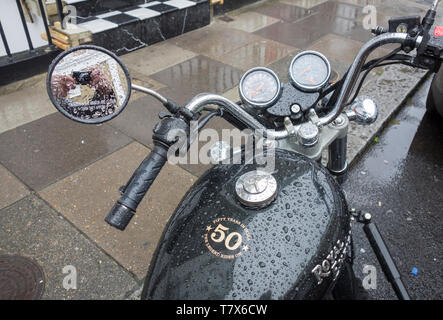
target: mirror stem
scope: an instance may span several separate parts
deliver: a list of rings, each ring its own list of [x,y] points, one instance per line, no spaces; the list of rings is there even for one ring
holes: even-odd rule
[[[133,84],[132,85],[132,89],[136,90],[137,91],[143,92],[150,95],[158,100],[163,104],[166,104],[168,101],[168,99],[164,97],[155,91],[149,89],[144,87]]]

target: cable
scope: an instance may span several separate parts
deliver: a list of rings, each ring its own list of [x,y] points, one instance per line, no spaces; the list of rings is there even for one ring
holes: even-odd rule
[[[391,53],[379,59],[374,62],[374,60],[369,63],[370,65],[363,75],[353,97],[346,105],[347,106],[351,104],[355,101],[359,94],[367,77],[374,68],[382,66],[382,63],[392,57],[396,56],[398,52],[402,50],[402,47],[399,47],[391,52]],[[394,64],[396,63],[392,63],[390,64]],[[402,62],[397,62],[400,63]]]
[[[201,119],[199,121],[197,130],[200,131],[213,117],[218,116],[223,117],[223,113],[224,114],[222,109],[212,109],[210,113],[206,115]],[[208,111],[211,109],[207,108],[205,108],[203,109],[209,109],[204,111]]]
[[[411,57],[408,55],[401,54],[397,54],[401,49],[402,48],[398,48],[381,58],[372,60],[366,63],[362,68],[362,72],[380,66],[384,66],[379,64],[386,60],[409,60]],[[341,80],[338,81],[334,84],[325,89],[321,94],[320,99],[323,98],[330,93],[336,90],[343,85],[343,83],[346,78],[349,71],[349,69],[344,75]]]

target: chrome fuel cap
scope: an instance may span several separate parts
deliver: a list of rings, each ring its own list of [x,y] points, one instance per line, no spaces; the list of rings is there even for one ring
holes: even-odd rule
[[[268,205],[275,199],[277,192],[277,182],[274,177],[270,174],[263,171],[251,171],[241,176],[237,181],[235,186],[237,198],[241,203],[249,207],[264,207]]]

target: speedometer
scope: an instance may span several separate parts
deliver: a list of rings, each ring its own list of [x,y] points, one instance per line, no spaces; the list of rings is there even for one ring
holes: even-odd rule
[[[280,80],[274,72],[268,68],[258,67],[250,70],[245,73],[240,82],[239,89],[240,96],[243,102],[249,106],[260,109],[268,107],[274,104],[278,99],[281,92],[281,87]]]
[[[331,67],[327,58],[319,52],[313,51],[306,51],[299,54],[292,60],[289,72],[291,81],[294,86],[299,89],[306,92],[316,92],[326,85],[331,75]]]

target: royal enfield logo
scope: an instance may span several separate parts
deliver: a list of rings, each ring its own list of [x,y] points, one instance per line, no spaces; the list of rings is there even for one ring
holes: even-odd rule
[[[248,243],[251,237],[249,231],[241,221],[231,218],[220,218],[213,221],[212,224],[206,227],[206,232],[204,236],[205,245],[212,254],[223,259],[234,259],[240,256],[245,252],[249,250]]]
[[[350,250],[351,244],[351,230],[348,235],[344,241],[338,240],[336,244],[326,258],[322,263],[316,266],[312,271],[312,272],[316,279],[319,286],[325,278],[331,278],[334,282],[338,277],[342,267],[345,261],[347,254]]]

